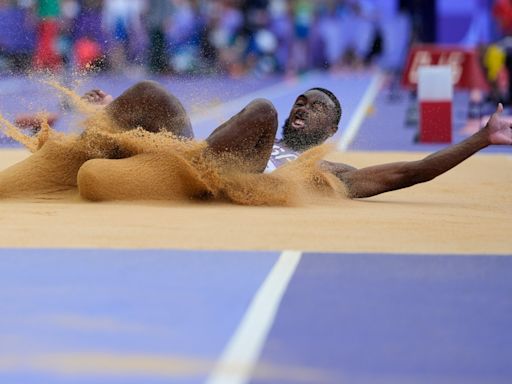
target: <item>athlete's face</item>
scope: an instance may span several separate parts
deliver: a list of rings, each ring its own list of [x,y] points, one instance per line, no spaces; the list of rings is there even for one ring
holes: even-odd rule
[[[299,149],[303,149],[323,143],[326,139],[332,136],[337,130],[337,122],[336,107],[334,103],[324,92],[317,90],[309,90],[297,98],[292,108],[283,128],[283,139]]]

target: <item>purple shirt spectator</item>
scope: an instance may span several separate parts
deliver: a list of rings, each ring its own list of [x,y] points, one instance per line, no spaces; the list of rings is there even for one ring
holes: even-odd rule
[[[36,31],[36,27],[28,9],[10,5],[0,8],[0,52],[11,54],[26,53],[32,52],[35,47]]]

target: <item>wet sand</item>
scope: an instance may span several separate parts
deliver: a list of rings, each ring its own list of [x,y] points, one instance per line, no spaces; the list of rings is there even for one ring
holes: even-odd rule
[[[512,254],[512,157],[503,155],[477,155],[446,174],[429,183],[363,200],[329,199],[317,203],[291,207],[249,207],[217,202],[123,202],[95,203],[82,200],[74,193],[67,192],[44,198],[0,200],[0,246],[4,248],[14,247],[49,248],[150,248],[248,250],[273,250],[294,249],[307,251],[358,252],[495,254]],[[385,162],[420,159],[425,154],[359,152],[330,154],[329,160],[345,162],[358,167]],[[29,155],[27,150],[0,150],[0,169],[4,169]]]

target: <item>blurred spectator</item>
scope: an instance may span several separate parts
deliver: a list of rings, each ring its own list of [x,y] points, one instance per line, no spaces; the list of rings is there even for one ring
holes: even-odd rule
[[[388,2],[388,7],[379,10],[379,29],[382,34],[382,54],[379,59],[379,63],[382,68],[390,72],[398,74],[402,69],[405,64],[406,59],[411,41],[411,21],[406,12],[395,5],[395,7]]]
[[[281,0],[274,0],[271,4],[270,10],[271,18],[271,26],[270,28],[275,37],[277,43],[277,47],[275,53],[276,69],[280,71],[289,73],[291,69],[288,65],[292,62],[294,37],[293,12],[293,6],[291,1]]]
[[[218,64],[220,68],[235,76],[241,74],[243,70],[242,65],[238,57],[242,55],[243,47],[238,35],[243,25],[243,15],[235,0],[221,0],[216,2],[212,2],[207,10],[210,16],[209,21],[209,40],[217,52],[216,56]]]
[[[82,0],[79,12],[73,23],[72,29],[72,39],[74,43],[73,52],[74,61],[78,69],[100,69],[104,67],[105,63],[105,58],[107,40],[102,25],[102,0]]]
[[[495,0],[493,7],[493,15],[496,20],[503,38],[500,48],[496,45],[491,45],[488,49],[486,56],[488,75],[491,85],[491,98],[496,99],[493,101],[501,101],[510,103],[512,98],[512,10],[512,0]],[[497,68],[499,68],[502,60],[502,55],[504,55],[504,62],[507,74],[508,75],[506,81],[508,85],[506,95],[504,95],[499,86],[499,72]]]
[[[31,15],[30,3],[23,6],[16,6],[11,0],[0,0],[0,70],[3,68],[7,70],[16,72],[30,69],[32,61],[32,56],[35,46],[36,30],[35,20]]]
[[[292,75],[314,68],[323,67],[339,68],[345,66],[356,67],[370,63],[380,56],[384,41],[390,43],[389,30],[394,21],[381,22],[379,15],[383,2],[375,0],[324,0],[313,2],[306,0],[18,0],[0,0],[0,31],[18,30],[23,23],[23,34],[14,33],[0,34],[0,53],[4,58],[11,57],[14,51],[18,57],[33,55],[34,68],[57,70],[66,62],[71,68],[88,69],[102,67],[120,70],[143,64],[153,73],[212,71],[222,71],[234,76],[250,73],[263,74],[278,71]],[[31,20],[39,21],[36,47],[30,37]],[[385,4],[398,3],[418,5],[421,1],[386,0]],[[34,13],[34,20],[30,15],[31,9]]]
[[[286,15],[288,16],[288,34],[285,41],[286,47],[289,54],[284,68],[287,74],[297,74],[311,68],[312,64],[311,56],[311,31],[313,24],[315,9],[315,5],[309,1],[303,0],[287,1]],[[283,38],[278,34],[281,44]]]
[[[500,102],[506,102],[507,96],[506,91],[500,82],[507,59],[506,53],[503,48],[496,44],[490,44],[485,50],[483,57],[483,63],[487,80],[490,86],[490,92],[489,97],[493,102],[493,104]]]
[[[61,7],[60,30],[60,37],[57,39],[58,43],[57,47],[58,51],[61,55],[64,62],[68,66],[72,64],[73,48],[74,43],[72,34],[75,21],[80,11],[80,6],[78,0],[61,0]]]
[[[244,18],[244,23],[242,28],[241,35],[244,40],[245,48],[243,58],[243,64],[246,70],[254,68],[267,72],[274,68],[273,55],[277,47],[277,42],[275,36],[269,29],[271,20],[270,16],[268,0],[245,0],[242,5],[242,10]]]
[[[199,66],[198,60],[200,60],[201,55],[200,51],[205,27],[205,23],[202,17],[198,3],[190,0],[173,0],[173,9],[169,25],[166,32],[169,40],[169,47],[173,70],[179,72],[192,71]]]
[[[399,5],[400,9],[408,14],[411,20],[412,31],[413,37],[412,35],[413,42],[432,43],[436,42],[437,27],[436,6],[436,1],[412,0],[400,0]]]
[[[329,1],[325,12],[321,18],[319,25],[320,34],[324,42],[325,46],[328,65],[334,69],[341,68],[345,66],[358,67],[362,66],[368,59],[372,57],[372,51],[377,34],[377,21],[375,9],[375,4],[371,1],[367,1],[346,0],[344,1]]]
[[[36,48],[34,58],[34,67],[39,70],[45,69],[54,70],[59,69],[62,64],[62,58],[58,50],[59,26],[60,6],[60,0],[38,0],[37,5],[38,27]]]
[[[169,68],[167,53],[167,48],[166,27],[168,24],[172,9],[170,0],[149,0],[146,15],[146,24],[148,29],[149,41],[149,70],[155,73],[160,73],[167,72]]]
[[[130,60],[137,61],[137,55],[141,50],[140,46],[141,40],[145,40],[145,31],[142,25],[141,19],[145,3],[141,0],[104,0],[103,11],[103,19],[104,27],[109,38],[109,52],[110,68],[117,70],[121,70],[127,67]]]

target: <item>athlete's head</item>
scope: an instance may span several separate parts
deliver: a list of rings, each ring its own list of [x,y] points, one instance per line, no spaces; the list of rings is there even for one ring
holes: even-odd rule
[[[322,143],[334,134],[338,128],[342,113],[342,109],[338,100],[334,94],[328,90],[323,88],[312,88],[297,98],[283,127],[283,139],[286,144],[293,149],[301,151]]]

